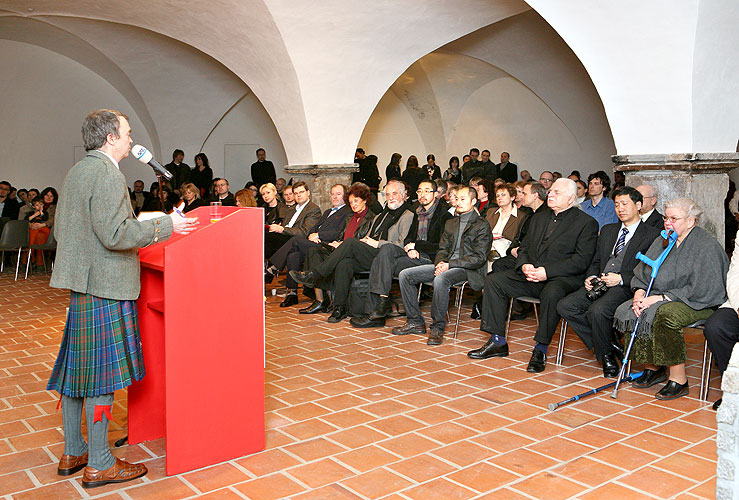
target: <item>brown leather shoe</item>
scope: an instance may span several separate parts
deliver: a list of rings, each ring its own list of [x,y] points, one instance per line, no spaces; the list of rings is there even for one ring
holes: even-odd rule
[[[402,327],[396,327],[392,328],[391,333],[395,335],[402,335],[415,334],[426,335],[426,329],[425,325],[416,325],[407,321]]]
[[[76,473],[86,466],[88,462],[88,453],[84,453],[82,456],[63,455],[60,460],[57,471],[59,476],[68,476]]]
[[[111,467],[105,470],[98,470],[88,466],[85,468],[82,480],[82,486],[86,488],[92,488],[101,486],[112,483],[120,483],[129,481],[144,476],[148,471],[145,465],[129,463],[120,459],[116,458],[115,464]]]
[[[443,340],[444,332],[431,327],[427,341],[427,345],[433,346],[434,345],[438,345],[442,344]]]

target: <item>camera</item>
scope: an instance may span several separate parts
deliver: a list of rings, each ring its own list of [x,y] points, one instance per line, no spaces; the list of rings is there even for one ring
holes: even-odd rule
[[[607,292],[608,288],[605,282],[598,278],[595,277],[590,280],[591,290],[587,291],[586,296],[591,301],[595,301],[601,297]]]

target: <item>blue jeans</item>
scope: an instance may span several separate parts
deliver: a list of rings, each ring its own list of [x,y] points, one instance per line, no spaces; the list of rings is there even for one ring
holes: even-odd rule
[[[446,314],[448,310],[450,288],[455,285],[467,280],[467,271],[462,268],[452,268],[434,277],[435,264],[426,264],[405,269],[399,273],[400,288],[408,322],[415,325],[426,325],[421,313],[418,301],[418,284],[432,282],[434,287],[431,309],[432,328],[443,332],[446,326]]]

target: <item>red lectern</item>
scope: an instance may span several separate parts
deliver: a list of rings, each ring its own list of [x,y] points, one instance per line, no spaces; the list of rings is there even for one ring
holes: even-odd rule
[[[210,207],[201,207],[186,214],[199,219],[198,229],[189,235],[173,235],[169,240],[141,249],[141,294],[137,302],[146,371],[144,379],[131,385],[128,392],[129,442],[134,443],[166,437],[166,474],[173,475],[232,459],[264,449],[264,300],[263,267],[263,209],[222,207],[223,219],[210,223]]]

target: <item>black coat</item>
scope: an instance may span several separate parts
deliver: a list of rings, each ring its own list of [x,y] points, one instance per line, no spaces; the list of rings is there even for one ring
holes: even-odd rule
[[[18,218],[21,206],[21,204],[16,200],[10,198],[6,196],[4,206],[0,217],[7,217],[13,220],[19,219]]]
[[[504,167],[501,163],[496,165],[498,172],[498,176],[508,183],[515,183],[518,179],[518,166],[514,163],[508,162]]]
[[[347,219],[351,217],[353,212],[349,206],[347,205],[335,212],[333,216],[329,217],[331,213],[331,209],[326,210],[322,215],[320,221],[308,231],[308,235],[316,232],[322,242],[330,242],[338,240],[340,236],[345,228]]]
[[[428,179],[428,171],[424,168],[412,167],[406,169],[401,176],[401,180],[407,183],[410,187],[409,197],[412,201],[417,199],[416,191],[421,182]]]
[[[644,254],[659,235],[660,231],[646,223],[640,223],[625,249],[623,261],[620,272],[624,288],[629,290],[634,268],[639,261],[635,258],[638,251]],[[604,225],[601,229],[597,242],[596,252],[585,276],[600,276],[604,271],[620,233],[621,222]]]
[[[268,160],[261,162],[257,161],[252,164],[250,169],[253,182],[257,185],[257,188],[266,183],[270,183],[274,184],[276,181],[276,174],[274,166],[272,162]]]
[[[520,269],[524,264],[531,264],[537,267],[544,267],[547,274],[547,279],[560,278],[567,278],[576,287],[580,285],[591,262],[595,253],[598,233],[598,224],[596,220],[575,206],[559,214],[560,220],[546,242],[541,244],[553,215],[553,211],[543,211],[532,216],[528,231],[519,248],[516,268]]]
[[[197,167],[190,171],[190,181],[198,187],[201,191],[201,196],[208,195],[210,192],[212,186],[213,172],[210,167],[205,167],[201,172]]]
[[[521,243],[528,231],[529,226],[533,215],[538,213],[545,212],[550,210],[545,201],[536,211],[534,211],[527,207],[521,207],[521,210],[528,208],[529,212],[530,212],[519,229],[519,232],[517,236],[512,242],[508,250],[507,251],[506,255],[510,255],[510,251],[511,249],[520,247]]]
[[[401,170],[399,165],[395,165],[389,164],[386,168],[385,172],[386,176],[386,182],[395,179],[401,179]]]
[[[487,258],[492,242],[492,231],[487,221],[475,212],[470,221],[466,226],[462,235],[459,258],[455,259],[450,259],[454,252],[460,221],[460,217],[454,217],[446,221],[441,238],[438,251],[434,260],[435,264],[442,262],[448,262],[451,268],[464,268],[467,273],[467,279],[471,287],[477,291],[483,288],[487,263]]]
[[[449,206],[443,199],[439,201],[429,224],[426,240],[418,241],[418,214],[414,214],[413,220],[404,244],[415,243],[415,249],[420,253],[427,254],[432,261],[435,258],[446,222],[453,217],[449,212]]]
[[[646,221],[646,225],[647,224],[660,230],[664,229],[664,220],[662,215],[655,208]]]
[[[185,206],[183,210],[182,211],[183,213],[187,213],[190,211],[200,207],[206,206],[210,205],[205,201],[199,198],[197,198],[192,201],[189,205],[185,201]]]
[[[173,190],[179,190],[180,186],[185,183],[189,181],[190,175],[191,170],[189,166],[183,162],[178,165],[172,162],[164,166],[168,171],[173,174],[173,178],[170,182]]]

